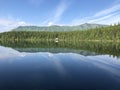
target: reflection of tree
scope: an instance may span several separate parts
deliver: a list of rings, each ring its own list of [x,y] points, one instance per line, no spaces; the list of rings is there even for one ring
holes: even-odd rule
[[[20,42],[16,41],[4,41],[0,42],[0,44],[7,47],[18,48],[65,48],[77,50],[84,50],[97,53],[100,54],[109,54],[115,56],[120,56],[120,43],[106,42],[107,43],[103,42],[82,42],[84,41],[79,42],[81,41],[77,42],[73,41],[72,43],[72,41],[70,42],[66,41],[62,42],[62,41],[57,43],[49,41],[18,41]]]

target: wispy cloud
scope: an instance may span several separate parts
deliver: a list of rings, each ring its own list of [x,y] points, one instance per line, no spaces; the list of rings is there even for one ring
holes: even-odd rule
[[[107,15],[120,10],[120,4],[113,6],[107,9],[101,11],[95,14],[94,17],[97,17]]]
[[[111,6],[111,7],[98,12],[91,16],[85,17],[81,19],[80,18],[76,18],[72,21],[72,25],[77,25],[75,24],[79,25],[77,24],[87,23],[85,22],[89,23],[93,23],[106,24],[111,24],[120,22],[120,4],[118,4]]]
[[[102,19],[98,21],[97,22],[101,24],[108,24],[108,25],[120,22],[120,12],[119,14],[111,16],[108,18],[102,20]]]
[[[64,13],[68,8],[68,6],[71,4],[66,1],[68,0],[61,0],[61,1],[57,6],[55,10],[53,11],[52,16],[51,14],[49,18],[48,16],[48,20],[47,18],[43,23],[44,24],[51,25],[55,24],[60,21]]]
[[[95,18],[88,21],[90,22],[97,22],[104,21],[117,16],[119,14],[117,13],[112,13],[114,14],[110,14],[97,18]]]
[[[55,9],[55,14],[53,20],[54,22],[59,21],[61,17],[67,8],[68,7],[67,3],[63,0],[62,1],[59,5],[58,4],[56,11]]]

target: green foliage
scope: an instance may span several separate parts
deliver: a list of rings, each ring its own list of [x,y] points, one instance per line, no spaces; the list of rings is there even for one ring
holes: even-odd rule
[[[120,42],[120,26],[118,23],[118,25],[106,27],[98,28],[89,30],[79,31],[61,32],[55,32],[33,31],[12,31],[8,32],[0,33],[0,44],[8,47],[9,46],[15,48],[49,48],[70,48],[78,50],[87,50],[92,51],[98,53],[107,54],[116,55],[114,56],[119,56],[120,54],[120,43],[116,44],[115,42]],[[55,43],[55,39],[58,38],[59,43]],[[89,41],[94,41],[92,42],[87,42]],[[109,44],[107,43],[105,42],[109,42]]]
[[[59,26],[55,25],[51,26],[40,26],[42,27],[34,26],[21,26],[15,29],[12,30],[15,31],[45,31],[50,32],[59,31],[57,32],[66,31],[70,31],[83,30],[93,29],[97,27],[97,28],[101,27],[105,27],[107,25],[94,24],[90,24],[86,23],[81,25],[75,26]]]
[[[48,32],[40,31],[42,32],[38,31],[37,32],[35,31],[12,31],[8,32],[0,33],[0,40],[11,41],[24,41],[22,40],[27,41],[55,41],[55,38],[58,38],[60,42],[61,41],[70,41],[68,42],[73,41],[71,42],[78,41],[115,41],[119,42],[120,40],[120,25],[114,25],[116,26],[112,26],[99,28],[89,30],[79,31],[62,32]]]
[[[57,42],[59,43],[49,41],[43,42],[45,41],[0,41],[0,45],[8,47],[12,47],[12,48],[17,50],[21,52],[42,52],[42,51],[55,53],[62,52],[62,53],[64,52],[68,52],[79,53],[83,55],[90,55],[103,54],[107,54],[119,57],[120,55],[120,44],[119,42],[115,43],[111,42],[96,42],[86,41],[88,42],[84,41],[75,41],[77,42],[73,41],[71,42],[65,41]]]

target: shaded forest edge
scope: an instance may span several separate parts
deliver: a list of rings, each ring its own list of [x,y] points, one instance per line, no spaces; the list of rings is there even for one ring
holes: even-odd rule
[[[76,31],[62,32],[52,32],[36,31],[12,31],[8,32],[0,33],[0,40],[3,41],[55,41],[55,38],[58,38],[58,41],[72,41],[70,42],[79,41],[105,41],[116,42],[120,42],[120,24],[112,26],[111,26],[99,28],[88,30],[78,31],[80,30]]]

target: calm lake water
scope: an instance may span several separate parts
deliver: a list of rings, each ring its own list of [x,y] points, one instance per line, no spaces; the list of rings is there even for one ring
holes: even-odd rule
[[[0,47],[0,90],[120,90],[120,51],[119,44],[115,45],[111,44],[91,44],[89,45],[87,44],[75,46],[71,44],[69,46],[65,46],[57,45],[49,48],[49,44],[46,48],[44,43],[43,47],[40,45],[34,46],[37,44],[31,44],[33,45],[28,44],[24,45],[23,44],[19,45],[18,43],[14,44],[7,45],[9,44],[2,43]]]

